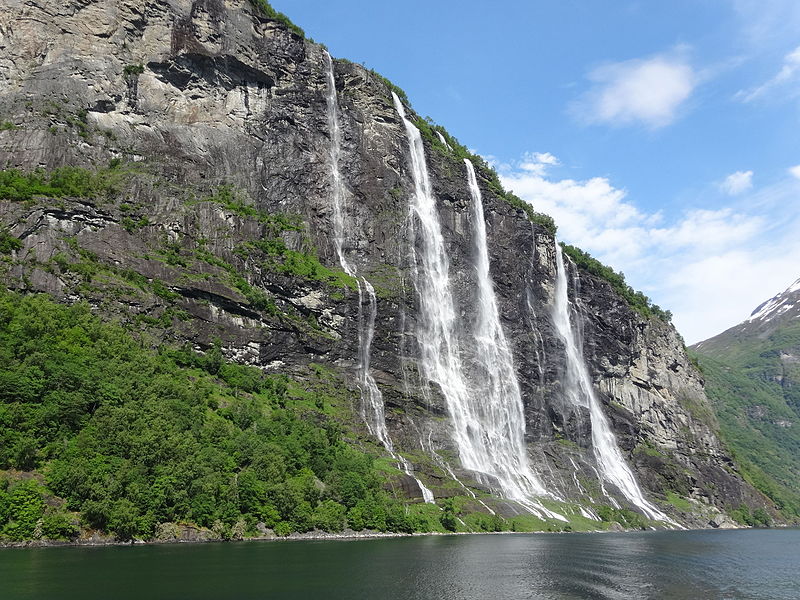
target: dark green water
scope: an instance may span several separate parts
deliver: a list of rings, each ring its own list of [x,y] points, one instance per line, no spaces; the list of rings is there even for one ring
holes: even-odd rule
[[[282,542],[131,547],[14,549],[0,550],[0,599],[9,600],[21,598],[52,599],[296,599],[594,599],[741,599],[800,600],[800,530],[750,530],[744,531],[652,532],[617,534],[510,535],[426,537],[347,541],[286,541]]]

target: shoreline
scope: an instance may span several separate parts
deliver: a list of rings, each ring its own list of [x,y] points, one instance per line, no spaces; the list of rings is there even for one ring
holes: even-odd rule
[[[0,542],[0,549],[22,549],[60,547],[83,548],[123,546],[143,546],[221,543],[237,543],[260,542],[366,540],[388,538],[406,538],[436,536],[508,535],[606,534],[663,531],[685,532],[690,531],[734,531],[760,528],[745,526],[722,528],[704,527],[673,529],[616,529],[564,532],[535,531],[527,532],[508,531],[490,532],[416,532],[412,533],[367,531],[358,532],[350,530],[339,533],[318,532],[294,533],[288,536],[256,536],[233,540],[227,540],[220,538],[194,539],[144,540],[138,539],[127,541],[102,538],[89,538],[70,541],[52,540],[33,540],[17,542]],[[786,524],[762,529],[791,529]]]

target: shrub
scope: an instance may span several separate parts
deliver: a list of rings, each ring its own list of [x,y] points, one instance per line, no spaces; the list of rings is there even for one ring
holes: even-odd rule
[[[21,240],[11,235],[6,231],[0,230],[0,254],[10,254],[14,251],[21,249],[22,245]]]
[[[296,25],[284,14],[275,10],[267,0],[251,0],[252,4],[267,18],[280,22],[290,30],[302,38],[305,37],[305,33],[300,27]]]
[[[30,539],[37,537],[37,526],[43,516],[45,505],[42,493],[42,486],[33,479],[18,482],[12,485],[4,494],[5,498],[0,497],[0,501],[5,500],[5,507],[0,513],[5,513],[5,523],[1,522],[2,528],[2,534],[15,541]]]
[[[610,267],[603,264],[588,253],[574,246],[562,244],[563,250],[579,268],[608,282],[617,294],[622,297],[631,308],[646,317],[654,316],[663,321],[670,322],[672,317],[672,313],[661,309],[658,305],[653,304],[649,298],[641,292],[633,290],[626,282],[623,274],[615,271]]]
[[[120,186],[126,173],[118,168],[106,168],[92,171],[84,168],[64,166],[50,171],[40,169],[27,173],[14,169],[0,170],[0,198],[15,201],[29,201],[36,197],[62,198],[67,197],[86,198],[110,196],[119,192]]]

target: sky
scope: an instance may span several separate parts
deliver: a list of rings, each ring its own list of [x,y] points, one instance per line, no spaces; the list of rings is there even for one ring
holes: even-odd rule
[[[576,245],[625,274],[628,283],[674,313],[674,323],[689,344],[706,339],[744,320],[758,304],[785,289],[800,276],[800,0],[519,0],[491,3],[463,0],[384,2],[349,0],[271,0],[272,5],[305,29],[307,35],[327,45],[333,56],[347,58],[373,68],[404,89],[417,113],[429,117],[495,166],[507,188],[557,220],[560,240]]]

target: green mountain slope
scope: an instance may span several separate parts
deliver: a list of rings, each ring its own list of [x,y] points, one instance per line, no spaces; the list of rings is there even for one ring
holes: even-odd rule
[[[780,294],[760,305],[746,321],[714,337],[693,346],[690,351],[700,366],[706,379],[706,388],[720,422],[722,433],[750,480],[788,513],[800,516],[800,387],[800,280]]]

